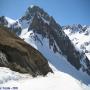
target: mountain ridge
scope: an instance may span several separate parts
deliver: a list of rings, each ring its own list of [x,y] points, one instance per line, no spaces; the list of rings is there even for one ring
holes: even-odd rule
[[[62,29],[62,26],[59,25],[54,19],[54,18],[48,15],[41,8],[35,6],[35,7],[30,8],[29,6],[29,11],[24,14],[25,15],[21,17],[18,21],[18,23],[19,23],[21,27],[20,27],[21,29],[19,34],[19,38],[20,37],[25,41],[30,44],[35,48],[36,46],[36,49],[40,51],[46,58],[49,58],[49,61],[53,63],[55,65],[57,65],[56,60],[55,58],[57,56],[58,57],[60,57],[56,59],[60,60],[60,62],[58,64],[57,69],[62,69],[62,71],[66,69],[63,68],[63,65],[61,65],[60,64],[61,61],[62,59],[63,61],[63,63],[66,63],[65,65],[69,62],[71,66],[75,67],[77,71],[80,71],[80,69],[83,73],[82,75],[81,73],[82,77],[82,80],[84,76],[83,75],[84,73],[84,72],[89,75],[90,75],[90,62],[86,56],[86,55],[81,53],[77,50],[76,49],[73,44],[69,38],[64,32]],[[70,72],[68,73],[77,78],[79,76],[72,75],[72,73]],[[49,56],[51,55],[55,56],[54,58],[53,56],[53,59]],[[60,58],[62,57],[60,56],[64,56],[65,59]],[[19,32],[18,31],[17,29],[15,33]],[[59,65],[61,66],[59,68],[59,66]],[[48,52],[48,56],[47,54]],[[65,61],[66,59],[67,61]],[[14,28],[13,29],[14,31]],[[69,70],[69,67],[68,68]]]

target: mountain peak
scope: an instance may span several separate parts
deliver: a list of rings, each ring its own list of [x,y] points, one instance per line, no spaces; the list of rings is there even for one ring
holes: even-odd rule
[[[31,9],[37,8],[35,9],[39,8],[37,9],[43,9],[36,5],[31,5],[27,8],[33,8]]]
[[[43,22],[49,24],[50,20],[51,22],[52,17],[47,14],[43,9],[38,6],[34,5],[32,5],[28,7],[25,13],[19,20],[20,23],[23,29],[26,28],[28,28],[30,26],[30,22],[31,24],[35,17],[35,19],[41,19],[39,20],[42,21],[40,20],[45,21]],[[36,18],[36,17],[37,17],[38,18]]]
[[[29,6],[25,13],[21,18],[21,20],[28,20],[29,21],[32,17],[36,15],[40,17],[42,17],[46,20],[50,20],[50,16],[41,8],[40,7],[35,5],[31,5],[30,8]]]
[[[32,8],[36,5],[30,5],[31,9]]]

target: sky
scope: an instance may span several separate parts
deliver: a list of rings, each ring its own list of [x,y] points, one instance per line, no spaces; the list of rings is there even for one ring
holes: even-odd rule
[[[31,5],[36,5],[42,8],[51,16],[53,16],[56,21],[61,25],[70,25],[75,24],[90,25],[90,0],[0,0],[0,16],[5,16],[9,17],[13,19],[18,19],[22,16],[23,16],[27,8]]]

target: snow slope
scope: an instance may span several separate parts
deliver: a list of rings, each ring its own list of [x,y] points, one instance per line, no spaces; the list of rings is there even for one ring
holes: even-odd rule
[[[16,20],[14,20],[8,17],[5,17],[5,19],[9,22],[7,23],[12,24],[16,22]]]
[[[55,72],[55,74],[51,74],[51,73],[46,76],[47,77],[42,77],[40,76],[36,78],[31,78],[31,77],[20,79],[22,80],[14,81],[10,81],[4,84],[0,84],[0,86],[1,88],[6,87],[13,88],[14,87],[19,88],[14,90],[83,90],[83,88],[80,82],[76,80],[70,76],[64,73],[60,72]],[[12,90],[11,88],[10,90]]]
[[[33,30],[28,31],[27,29],[26,32],[22,30],[22,32],[25,32],[19,36],[26,41],[28,43],[38,50],[46,57],[49,62],[49,63],[53,65],[53,67],[56,67],[52,70],[54,71],[58,70],[58,71],[66,73],[70,75],[80,81],[81,81],[86,84],[90,84],[90,76],[89,76],[85,73],[81,71],[76,70],[67,60],[64,55],[63,57],[62,55],[58,53],[54,53],[53,51],[53,47],[52,46],[50,50],[49,43],[49,42],[48,38],[44,38],[39,34],[33,32]],[[57,47],[58,49],[58,46]]]
[[[85,31],[81,31],[81,33],[79,29],[75,32],[73,32],[73,30],[69,28],[68,29],[64,29],[64,32],[68,35],[70,39],[74,44],[77,49],[84,52],[89,59],[90,61],[90,26],[86,27],[87,28]],[[83,27],[85,27],[84,25]]]
[[[2,83],[3,84],[4,84],[10,81],[17,81],[23,78],[26,78],[31,76],[27,74],[21,74],[17,72],[15,72],[9,69],[4,67],[0,67],[0,87]]]
[[[8,27],[9,27],[15,23],[16,23],[16,20],[14,20],[8,17],[5,17],[5,19],[6,19],[8,23]]]
[[[8,89],[3,89],[4,88],[9,88],[9,89],[10,90],[90,90],[90,86],[87,86],[81,82],[77,80],[71,76],[63,72],[58,71],[58,70],[54,71],[54,74],[49,73],[46,77],[39,76],[35,78],[34,78],[27,74],[22,74],[15,72],[12,71],[6,68],[0,68],[0,78],[1,76],[0,81],[0,89],[3,90],[8,90]],[[51,64],[51,67],[55,70],[55,69]],[[1,83],[2,82],[4,83]]]

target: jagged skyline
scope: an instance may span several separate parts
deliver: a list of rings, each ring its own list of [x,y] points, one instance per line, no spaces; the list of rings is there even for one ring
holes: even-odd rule
[[[47,12],[56,19],[57,22],[62,25],[73,24],[83,24],[83,25],[85,24],[90,25],[90,5],[89,7],[90,0],[67,0],[69,1],[65,0],[44,0],[46,1],[38,0],[29,0],[25,1],[27,0],[20,1],[22,0],[17,1],[19,0],[12,1],[14,0],[0,0],[0,16],[4,15],[5,16],[12,17],[10,18],[16,19],[20,18],[25,12],[28,6],[29,7],[31,5],[35,5],[39,6],[45,10]]]

